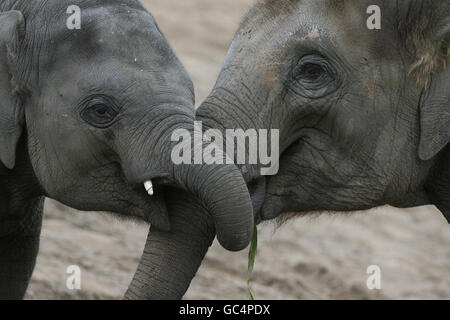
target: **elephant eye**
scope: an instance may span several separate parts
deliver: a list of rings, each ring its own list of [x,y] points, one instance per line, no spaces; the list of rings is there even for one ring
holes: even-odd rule
[[[318,80],[322,76],[325,71],[323,67],[321,65],[310,63],[306,63],[308,64],[303,65],[300,70],[298,75],[297,78],[300,79],[307,81],[314,81]]]
[[[300,94],[308,98],[317,98],[327,94],[331,88],[331,84],[335,82],[335,73],[329,62],[323,57],[319,55],[308,55],[301,58],[298,64],[294,70],[294,79],[298,90],[295,90]]]
[[[99,98],[95,98],[90,101],[84,109],[81,114],[82,119],[93,126],[100,128],[105,128],[111,125],[117,117],[118,113],[112,105],[108,103],[105,99]]]

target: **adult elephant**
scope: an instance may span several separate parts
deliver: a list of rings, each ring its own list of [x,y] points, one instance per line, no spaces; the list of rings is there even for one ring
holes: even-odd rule
[[[125,298],[177,298],[185,291],[215,233],[192,232],[207,223],[210,230],[216,230],[220,241],[227,249],[236,250],[244,248],[251,238],[253,218],[250,198],[243,179],[235,166],[199,165],[174,165],[171,160],[171,135],[174,130],[182,128],[193,132],[194,98],[191,80],[165,40],[152,17],[136,0],[67,0],[53,1],[3,0],[0,6],[0,298],[14,299],[23,297],[33,270],[38,249],[44,196],[50,197],[76,209],[94,211],[108,211],[150,222],[155,232],[151,234],[137,272]],[[205,209],[194,210],[192,216],[177,204],[177,198],[184,199],[183,203],[196,199],[195,204]],[[203,249],[179,262],[186,251],[186,243]],[[76,15],[79,7],[81,16],[80,25],[71,20],[70,12]],[[167,210],[168,199],[174,199]]]
[[[450,137],[450,70],[446,67],[450,61],[450,3],[446,1],[416,0],[399,1],[281,0],[277,1],[260,1],[250,12],[237,31],[214,89],[198,110],[197,117],[206,128],[224,129],[279,129],[280,143],[279,172],[273,176],[261,176],[261,165],[247,164],[243,174],[252,194],[257,220],[286,219],[296,212],[303,214],[313,211],[349,211],[362,210],[384,205],[400,207],[412,207],[430,204],[436,205],[450,222],[450,151],[448,144]],[[373,4],[381,9],[381,30],[369,28],[372,17]]]

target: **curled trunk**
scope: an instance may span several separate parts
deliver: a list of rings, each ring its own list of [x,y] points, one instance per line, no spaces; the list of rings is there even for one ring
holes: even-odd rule
[[[239,251],[245,249],[248,245],[253,234],[253,209],[249,193],[243,178],[238,169],[233,165],[193,165],[180,168],[179,172],[175,175],[176,179],[187,190],[196,195],[212,217],[214,222],[218,240],[221,245],[226,249],[232,251]]]
[[[171,130],[165,130],[164,136],[159,139],[145,136],[148,141],[159,141],[155,150],[161,150],[157,153],[147,148],[144,140],[133,145],[140,148],[130,151],[129,155],[140,155],[143,160],[147,154],[160,154],[159,162],[153,162],[149,170],[144,161],[140,162],[132,161],[136,156],[128,161],[131,165],[125,165],[126,168],[135,168],[127,175],[137,182],[141,176],[154,176],[153,172],[167,172],[167,176],[176,187],[166,188],[166,202],[170,220],[170,231],[161,231],[152,227],[148,237],[143,255],[133,280],[125,296],[128,299],[178,299],[182,298],[214,238],[216,232],[221,245],[229,250],[236,251],[241,250],[248,246],[253,234],[253,209],[249,193],[244,180],[238,168],[233,165],[209,164],[187,164],[175,165],[170,157],[174,144],[170,138]],[[182,126],[190,132],[194,132],[193,124],[180,120],[172,128]],[[204,148],[201,144],[196,148]]]

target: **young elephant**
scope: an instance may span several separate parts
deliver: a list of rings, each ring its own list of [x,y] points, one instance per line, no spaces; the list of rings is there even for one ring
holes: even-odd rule
[[[182,128],[193,132],[194,98],[191,80],[170,48],[150,14],[136,0],[62,0],[54,1],[3,0],[0,4],[0,298],[22,298],[33,270],[38,249],[44,196],[50,197],[76,209],[94,211],[108,211],[144,220],[161,230],[169,230],[170,226],[165,196],[172,198],[171,208],[178,208],[170,213],[174,228],[171,233],[158,231],[150,236],[135,278],[126,298],[178,298],[177,292],[186,289],[215,233],[193,233],[192,229],[208,224],[217,231],[218,238],[227,249],[236,250],[244,248],[251,238],[253,219],[251,202],[245,183],[236,167],[211,165],[175,166],[170,157],[173,144],[171,137],[173,130]],[[180,196],[185,204],[198,198],[207,217],[199,215],[186,216],[177,202],[177,197],[166,193],[166,184],[186,190]],[[182,265],[173,265],[186,251],[186,244],[195,246],[200,241],[207,246],[198,252],[199,257]],[[81,9],[81,26],[75,28],[67,23],[73,4]],[[208,211],[212,216],[214,224],[209,220]]]
[[[410,207],[432,204],[436,205],[450,222],[450,150],[448,146],[450,135],[450,69],[446,67],[450,60],[450,5],[449,1],[413,0],[398,1],[378,0],[349,1],[345,0],[266,0],[258,3],[243,21],[232,43],[214,90],[198,110],[197,117],[207,128],[280,129],[280,149],[279,172],[273,176],[261,177],[258,165],[246,165],[244,176],[250,188],[258,220],[285,219],[293,212],[305,213],[313,211],[350,211],[367,209],[388,204],[397,207]],[[369,8],[376,4],[381,10],[381,29],[368,28]]]

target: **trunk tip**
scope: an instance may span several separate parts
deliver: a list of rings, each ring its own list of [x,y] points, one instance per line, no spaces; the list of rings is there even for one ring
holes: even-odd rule
[[[231,238],[229,234],[222,234],[217,231],[217,238],[219,242],[222,247],[229,251],[236,252],[246,249],[249,245],[253,236],[254,228],[252,224],[250,226],[245,234],[236,234],[231,236]]]

